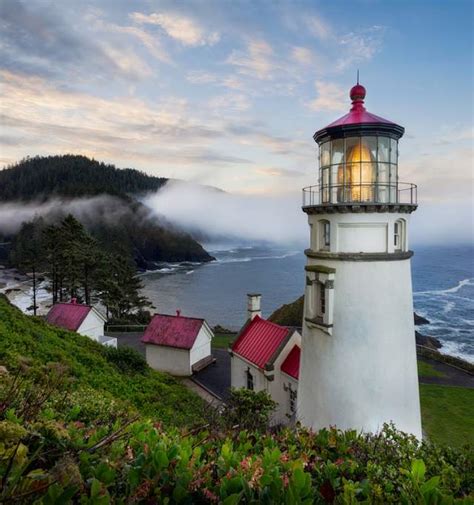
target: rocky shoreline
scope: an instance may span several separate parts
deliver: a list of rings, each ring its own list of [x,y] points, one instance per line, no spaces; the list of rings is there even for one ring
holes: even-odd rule
[[[421,334],[420,332],[416,330],[415,333],[416,340],[416,344],[426,347],[433,350],[437,350],[442,348],[442,344],[440,340],[434,337]],[[429,325],[430,321],[415,312],[414,317],[415,326]]]

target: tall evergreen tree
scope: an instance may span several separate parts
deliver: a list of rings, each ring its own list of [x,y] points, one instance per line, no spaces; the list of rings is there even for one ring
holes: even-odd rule
[[[45,258],[44,249],[43,230],[45,226],[44,220],[40,217],[32,221],[23,223],[19,233],[15,236],[12,247],[10,260],[22,270],[31,272],[32,278],[32,305],[30,308],[35,316],[37,312],[37,292],[38,288],[37,275],[39,270],[44,266]]]

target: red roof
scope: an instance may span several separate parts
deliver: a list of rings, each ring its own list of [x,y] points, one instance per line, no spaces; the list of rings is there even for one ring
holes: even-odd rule
[[[294,346],[284,361],[281,366],[281,370],[298,381],[299,377],[300,357],[301,351],[299,345],[294,345]]]
[[[362,85],[358,84],[352,88],[350,92],[350,97],[352,101],[352,107],[349,113],[341,117],[327,126],[326,125],[325,129],[339,126],[355,124],[367,124],[380,123],[393,125],[394,123],[367,111],[364,106],[364,100],[366,93],[365,89]]]
[[[86,317],[92,309],[92,306],[74,303],[55,303],[47,314],[46,319],[48,323],[61,327],[71,331],[77,331]]]
[[[254,364],[263,369],[265,364],[269,363],[273,356],[279,349],[291,332],[291,330],[256,316],[245,326],[232,346],[232,351]]]
[[[186,317],[179,315],[174,316],[170,315],[155,314],[148,325],[144,334],[141,340],[144,343],[184,349],[191,349],[204,322],[202,319]]]

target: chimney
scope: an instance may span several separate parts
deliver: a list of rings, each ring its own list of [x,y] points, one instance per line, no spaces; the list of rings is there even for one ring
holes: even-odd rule
[[[77,298],[71,298],[71,302],[69,303],[73,304],[77,304]]]
[[[256,316],[258,315],[260,318],[262,314],[261,311],[261,294],[255,293],[249,293],[251,294],[247,294],[248,305],[247,306],[248,319],[252,319]]]
[[[176,317],[179,317],[181,315],[181,311],[182,310],[178,309],[176,311]]]

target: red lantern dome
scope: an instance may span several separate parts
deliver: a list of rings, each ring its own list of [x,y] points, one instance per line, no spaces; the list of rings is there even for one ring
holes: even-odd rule
[[[404,132],[404,128],[388,120],[367,111],[364,105],[364,100],[366,96],[366,88],[358,83],[352,87],[349,94],[352,101],[352,107],[348,113],[314,134],[314,138],[316,142],[320,143],[328,139],[343,136],[354,133],[355,130],[362,130],[368,133],[387,133],[389,132],[397,138],[400,138]]]

